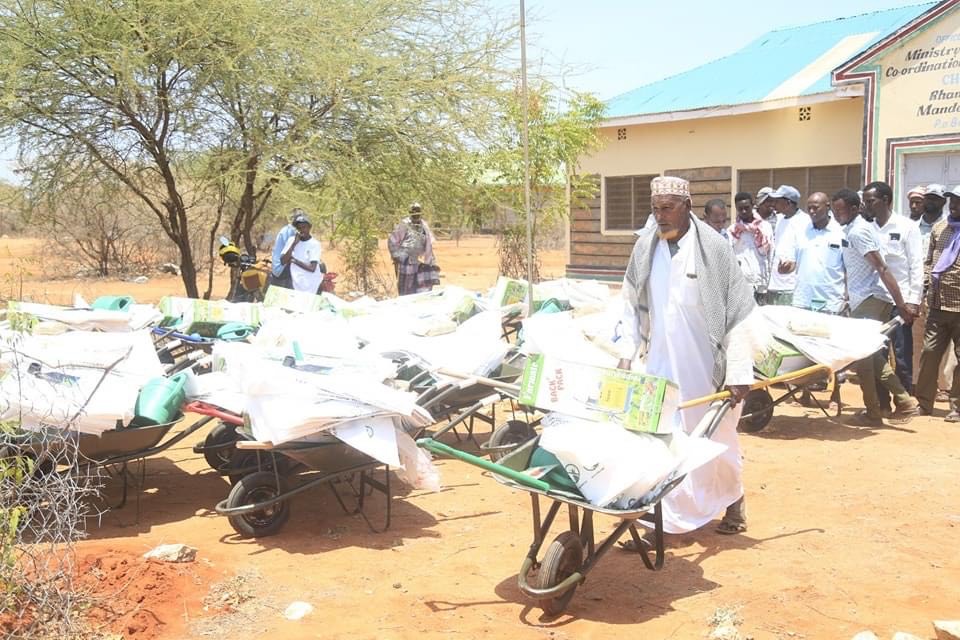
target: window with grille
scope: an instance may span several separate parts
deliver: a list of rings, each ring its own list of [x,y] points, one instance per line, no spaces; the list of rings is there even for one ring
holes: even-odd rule
[[[650,181],[659,174],[647,175],[604,177],[604,231],[633,231],[643,227],[651,210],[651,204]]]
[[[831,196],[840,189],[846,187],[856,190],[862,188],[861,165],[828,165],[826,166],[742,170],[738,172],[738,190],[748,192],[755,195],[760,189],[766,186],[776,188],[781,185],[794,186],[801,194],[800,207],[804,208],[807,197],[812,193],[821,192]]]

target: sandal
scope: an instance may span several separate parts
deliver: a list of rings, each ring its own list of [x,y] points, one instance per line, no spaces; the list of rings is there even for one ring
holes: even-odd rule
[[[720,534],[726,535],[730,535],[747,532],[747,526],[745,522],[736,523],[725,520],[721,520],[715,531]]]
[[[629,552],[640,553],[654,548],[653,544],[644,537],[640,538],[642,547],[638,548],[634,539],[631,537],[630,539],[619,542],[619,548],[624,551]]]

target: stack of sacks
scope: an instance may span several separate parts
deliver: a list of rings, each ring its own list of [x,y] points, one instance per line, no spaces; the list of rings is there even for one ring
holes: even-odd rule
[[[218,343],[214,350],[214,361],[244,398],[243,411],[248,415],[255,440],[275,443],[323,441],[333,436],[379,461],[397,468],[401,478],[416,488],[439,490],[439,476],[427,455],[417,447],[404,428],[405,424],[417,429],[433,424],[432,416],[416,404],[417,395],[387,386],[383,381],[396,375],[396,364],[368,350],[351,359],[307,359],[296,368],[284,366],[256,346],[242,343]],[[229,393],[230,383],[223,383],[218,393]]]
[[[427,292],[383,300],[372,305],[354,306],[363,313],[355,313],[351,321],[359,335],[367,342],[371,342],[380,337],[386,332],[399,335],[436,336],[456,331],[457,327],[477,312],[478,295],[456,286],[447,286]]]
[[[388,360],[376,357],[350,362],[344,361],[301,369],[286,367],[276,360],[268,358],[256,346],[240,343],[217,343],[213,359],[234,382],[246,398],[245,409],[250,418],[254,436],[256,440],[283,443],[326,431],[352,420],[382,416],[405,417],[418,427],[432,424],[432,417],[416,404],[416,395],[387,386],[382,381],[396,374],[396,366]]]
[[[387,315],[380,311],[352,318],[349,324],[356,334],[369,343],[364,349],[378,353],[403,352],[414,354],[431,368],[445,368],[467,374],[487,375],[501,363],[510,345],[503,339],[499,313],[494,310],[479,312],[459,324],[454,324],[452,330],[438,335],[421,335],[417,333],[418,329],[442,316],[432,314],[427,320],[410,313],[411,309],[397,306]]]
[[[97,435],[117,427],[118,420],[124,425],[133,418],[135,405],[141,387],[153,378],[163,376],[163,370],[155,351],[149,331],[117,333],[74,331],[52,336],[35,336],[19,334],[0,334],[0,339],[10,346],[0,355],[0,420],[19,420],[25,429],[55,428],[72,430]],[[103,374],[113,364],[108,374]]]

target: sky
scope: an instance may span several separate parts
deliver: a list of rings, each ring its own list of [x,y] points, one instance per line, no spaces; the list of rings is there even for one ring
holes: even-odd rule
[[[726,2],[704,0],[526,0],[528,55],[531,69],[540,69],[566,88],[593,93],[605,100],[632,89],[732,53],[769,30],[812,23],[915,3],[911,0],[734,0]],[[0,145],[0,180],[14,181],[14,150]],[[519,12],[519,0],[488,0],[489,4],[500,10]]]

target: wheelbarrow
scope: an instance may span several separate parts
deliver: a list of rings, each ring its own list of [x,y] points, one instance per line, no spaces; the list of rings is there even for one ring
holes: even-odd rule
[[[537,436],[495,462],[463,452],[428,438],[418,440],[418,445],[432,452],[456,458],[492,472],[494,479],[502,485],[530,493],[533,519],[533,540],[518,574],[518,586],[524,594],[534,599],[547,615],[556,616],[564,611],[578,587],[597,563],[625,533],[629,532],[645,566],[654,571],[661,569],[665,558],[661,501],[685,477],[675,472],[669,475],[629,509],[599,507],[588,502],[581,495],[560,489],[549,483],[526,474],[539,441]],[[690,436],[710,438],[731,405],[729,399],[713,404]],[[562,505],[568,506],[569,528],[552,540],[541,560],[540,552]],[[595,512],[621,520],[608,537],[597,543],[593,519]],[[640,534],[637,528],[639,519],[645,520],[653,528],[653,543]],[[540,502],[541,496],[552,502],[544,515]]]
[[[754,433],[764,429],[772,419],[775,407],[791,399],[797,400],[797,394],[808,389],[810,384],[821,382],[825,379],[831,394],[830,401],[836,405],[835,417],[840,418],[841,412],[840,384],[844,381],[846,372],[853,364],[836,371],[825,365],[818,364],[797,371],[761,381],[754,385],[744,401],[743,411],[738,427],[741,432]],[[880,329],[883,334],[889,337],[896,328],[903,324],[902,318],[896,317],[883,324]],[[785,385],[785,392],[775,399],[768,389],[777,383]],[[830,417],[828,410],[816,397],[811,395],[811,399],[824,416]]]
[[[251,468],[236,455],[232,463],[231,474],[243,474],[233,486],[226,499],[216,505],[215,510],[218,514],[227,516],[232,527],[242,537],[265,537],[278,533],[289,518],[291,511],[291,499],[298,494],[325,485],[329,488],[345,513],[359,513],[373,532],[381,532],[389,528],[391,517],[391,493],[389,467],[329,434],[325,434],[310,442],[296,441],[275,445],[269,442],[254,441],[250,435],[238,430],[241,438],[234,443],[238,454],[253,454],[252,472],[244,473]],[[375,527],[363,511],[368,490],[383,494],[386,501],[385,523],[381,528]],[[336,485],[347,483],[358,506],[352,511],[348,508]],[[290,487],[290,477],[302,471],[315,472],[295,486]],[[373,474],[380,468],[383,472],[383,480],[376,479]]]

